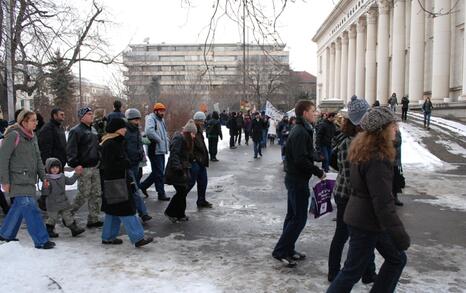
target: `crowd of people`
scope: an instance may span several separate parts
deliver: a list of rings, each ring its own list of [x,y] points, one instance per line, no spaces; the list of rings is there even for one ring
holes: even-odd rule
[[[287,209],[282,233],[273,250],[272,256],[289,267],[294,267],[307,256],[296,249],[295,244],[307,222],[311,191],[308,183],[313,175],[323,181],[332,167],[338,174],[333,194],[337,206],[336,229],[330,247],[328,265],[328,279],[331,284],[327,292],[350,292],[355,282],[374,283],[372,292],[393,292],[407,260],[405,252],[410,244],[410,239],[395,209],[395,205],[402,205],[398,196],[404,186],[401,161],[401,136],[397,126],[398,119],[394,112],[396,94],[390,100],[389,107],[371,105],[353,95],[344,113],[324,113],[319,119],[314,102],[303,100],[297,102],[293,118],[285,116],[278,123],[263,112],[206,113],[199,111],[170,139],[164,119],[167,108],[163,103],[155,103],[152,112],[145,116],[144,132],[139,131],[143,117],[138,109],[130,108],[123,113],[121,101],[114,101],[114,111],[105,117],[99,114],[96,118],[91,107],[82,107],[77,114],[80,122],[69,131],[67,139],[62,124],[65,119],[64,112],[58,108],[51,111],[50,121],[35,132],[38,123],[37,114],[27,110],[18,111],[14,123],[6,128],[0,149],[0,183],[11,199],[11,206],[1,193],[0,201],[5,217],[0,229],[0,241],[19,241],[16,237],[23,217],[36,248],[47,249],[55,247],[55,243],[49,239],[59,237],[54,228],[61,221],[74,238],[86,231],[76,220],[76,214],[87,201],[88,210],[86,229],[102,228],[102,245],[117,245],[124,242],[118,237],[122,223],[132,244],[137,248],[149,244],[154,240],[144,235],[143,223],[152,220],[142,196],[149,197],[148,190],[154,184],[159,201],[169,201],[164,214],[173,223],[187,222],[189,218],[186,214],[186,196],[197,184],[197,208],[213,208],[206,196],[209,162],[218,162],[218,141],[223,139],[222,124],[229,129],[231,150],[241,145],[243,133],[246,146],[252,139],[254,159],[262,157],[262,149],[278,140],[285,173],[284,180],[287,191]],[[78,194],[71,203],[66,193],[66,185],[78,183]],[[423,105],[424,112],[428,114],[424,127],[428,127],[432,105],[429,99]],[[376,274],[375,249],[386,259]],[[151,167],[151,173],[142,181],[142,168],[146,163],[146,153]],[[37,203],[35,198],[37,178],[42,181],[41,197]],[[343,248],[349,238],[349,248],[345,263],[341,266]],[[171,199],[165,192],[165,184],[174,186],[176,192]],[[46,211],[45,222],[38,208],[38,203]],[[403,121],[406,117],[404,106],[410,102],[403,99]],[[65,176],[65,169],[70,170],[71,176]],[[208,142],[206,147],[204,131]]]

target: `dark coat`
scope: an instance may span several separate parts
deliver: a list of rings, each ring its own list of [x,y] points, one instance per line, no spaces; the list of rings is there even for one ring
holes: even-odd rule
[[[432,112],[433,106],[431,101],[425,101],[423,104],[422,108],[423,112],[427,113],[428,114]]]
[[[132,123],[127,123],[127,131],[125,137],[125,141],[126,153],[130,162],[130,166],[135,166],[139,164],[144,158],[145,154],[142,141],[141,135],[138,127],[131,124]]]
[[[320,123],[317,129],[316,143],[316,147],[319,148],[322,146],[326,146],[331,147],[332,145],[332,141],[334,137],[336,132],[336,128],[335,124],[327,119],[326,119]]]
[[[97,132],[94,128],[88,126],[83,123],[79,123],[79,124],[72,128],[69,133],[67,147],[67,160],[70,167],[74,168],[80,165],[84,167],[94,167],[98,165],[99,159],[99,146]]]
[[[245,118],[244,121],[244,128],[245,132],[250,132],[252,127],[252,120],[249,118]]]
[[[194,160],[200,164],[205,167],[209,167],[209,154],[206,146],[202,130],[198,126],[198,131],[194,140],[193,152]]]
[[[209,120],[206,126],[206,134],[208,138],[212,138],[217,139],[220,137],[220,139],[224,139],[223,138],[221,127],[221,124],[219,120],[213,118]]]
[[[124,113],[123,113],[120,111],[114,111],[110,113],[109,113],[107,117],[107,123],[109,123],[112,119],[116,118],[120,118],[124,119],[125,117]]]
[[[118,137],[106,140],[102,143],[102,160],[101,164],[102,180],[110,180],[127,178],[128,200],[115,204],[107,204],[104,191],[102,194],[102,206],[101,210],[107,214],[117,216],[130,216],[136,214],[136,209],[134,201],[132,198],[131,192],[133,189],[130,178],[127,174],[130,163],[125,151],[124,138],[125,137],[119,136]]]
[[[410,245],[410,238],[404,228],[403,224],[397,214],[392,193],[393,165],[390,161],[373,159],[370,161],[358,164],[351,163],[350,168],[350,179],[351,185],[354,191],[350,197],[345,211],[344,218],[345,223],[360,229],[376,232],[387,231],[394,241],[396,247],[400,250],[406,250]]]
[[[257,143],[259,143],[260,142],[262,138],[262,134],[263,124],[262,120],[260,120],[254,119],[253,121],[252,119],[251,134],[252,140]]]
[[[239,115],[237,115],[236,120],[236,125],[238,130],[242,129],[244,126],[244,121],[243,116]]]
[[[313,174],[314,175],[320,178],[325,173],[314,164],[315,153],[313,145],[313,131],[309,123],[304,121],[303,117],[297,117],[296,124],[291,130],[287,140],[287,144],[285,150],[285,170],[288,175],[302,179],[309,180]]]
[[[401,101],[402,105],[403,110],[404,109],[408,109],[410,101],[409,100],[407,97],[403,97]]]
[[[66,138],[64,129],[59,122],[52,119],[43,126],[38,134],[38,142],[41,154],[41,157],[44,164],[47,159],[52,157],[59,159],[63,167],[67,163],[66,150]]]
[[[182,185],[187,186],[189,180],[190,174],[189,170],[191,166],[193,155],[188,148],[188,144],[182,134],[178,133],[173,138],[170,147],[170,154],[165,171],[165,184],[172,185]]]
[[[236,118],[236,117],[231,116],[233,117],[230,117],[227,123],[227,128],[229,128],[230,134],[231,135],[236,135],[238,130]]]

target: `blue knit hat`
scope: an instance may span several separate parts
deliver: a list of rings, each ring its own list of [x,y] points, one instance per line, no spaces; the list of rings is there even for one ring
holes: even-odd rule
[[[349,101],[347,105],[348,111],[348,117],[351,122],[355,125],[359,125],[363,117],[369,109],[370,107],[368,103],[363,99],[358,99],[357,96],[353,95],[350,102]]]
[[[91,108],[87,106],[85,107],[83,107],[78,110],[78,118],[80,119],[86,115],[87,113],[92,111],[92,108]]]

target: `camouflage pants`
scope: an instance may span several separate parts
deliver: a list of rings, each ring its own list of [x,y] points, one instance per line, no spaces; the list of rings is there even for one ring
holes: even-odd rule
[[[46,224],[54,226],[58,221],[60,217],[62,218],[65,225],[65,226],[69,226],[74,222],[74,218],[70,209],[66,209],[54,212],[49,212],[48,210],[47,215]]]
[[[78,182],[78,192],[73,204],[72,209],[72,213],[75,214],[84,204],[87,199],[88,205],[88,223],[94,223],[100,220],[99,217],[101,205],[101,191],[100,174],[99,169],[95,167],[89,168],[84,168],[82,173],[79,177]]]

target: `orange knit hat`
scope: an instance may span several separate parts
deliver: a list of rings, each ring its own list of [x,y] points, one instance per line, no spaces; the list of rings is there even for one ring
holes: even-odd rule
[[[154,111],[161,110],[166,110],[166,108],[164,104],[160,103],[156,103],[153,108]]]

